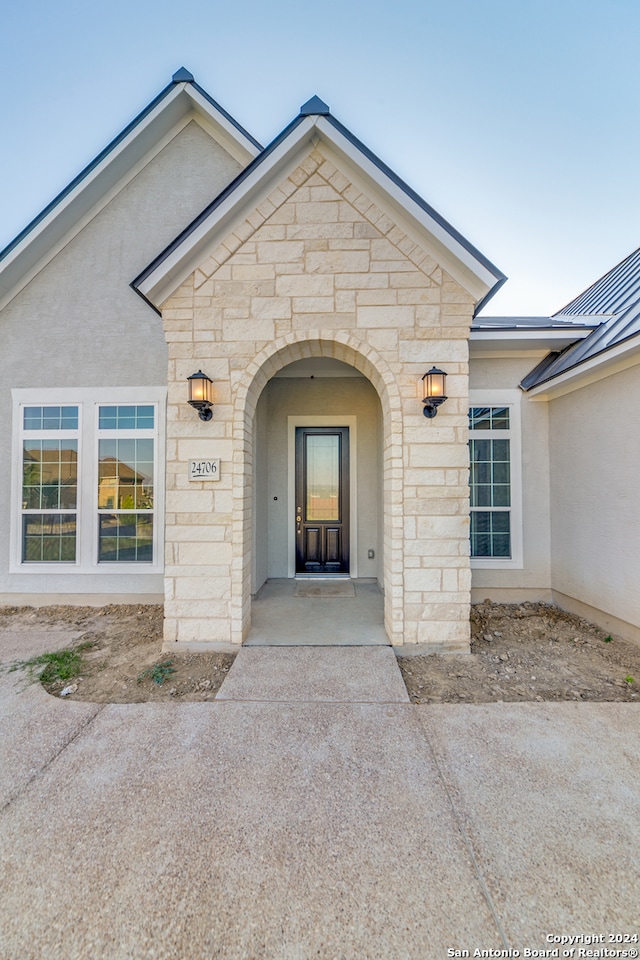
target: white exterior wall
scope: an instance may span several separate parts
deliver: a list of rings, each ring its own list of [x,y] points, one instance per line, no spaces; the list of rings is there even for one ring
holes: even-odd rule
[[[640,639],[640,481],[640,366],[635,366],[550,401],[552,587],[555,599],[560,605],[595,619],[609,629]]]
[[[529,599],[551,601],[550,544],[549,430],[548,405],[544,402],[532,402],[523,391],[518,391],[521,422],[521,467],[523,564],[520,570],[498,565],[491,569],[478,568],[472,563],[472,600],[477,603],[488,597],[497,601],[514,602]],[[521,380],[539,361],[540,357],[528,355],[509,358],[472,358],[470,362],[470,390],[481,390],[490,395],[492,390],[517,389]]]
[[[130,282],[239,171],[239,165],[194,122],[190,123],[100,211],[2,311],[0,322],[3,349],[0,355],[0,421],[5,427],[0,438],[0,530],[9,531],[11,456],[11,387],[137,387],[167,385],[167,351],[160,320],[129,286]],[[46,575],[46,594],[146,594],[162,595],[163,584],[161,575],[69,574]],[[39,573],[9,574],[9,551],[0,550],[0,599],[16,601],[19,594],[28,603],[30,594],[42,594],[45,577]]]

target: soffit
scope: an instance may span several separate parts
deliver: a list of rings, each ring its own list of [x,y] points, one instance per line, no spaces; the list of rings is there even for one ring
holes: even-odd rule
[[[558,352],[589,336],[593,329],[592,325],[585,326],[570,323],[556,324],[550,321],[546,324],[533,322],[539,318],[486,318],[486,326],[477,327],[478,319],[471,328],[469,350],[472,357],[503,355],[514,353],[538,353],[546,354],[550,351]],[[491,325],[491,319],[506,321]],[[508,319],[512,319],[512,325],[507,324]]]

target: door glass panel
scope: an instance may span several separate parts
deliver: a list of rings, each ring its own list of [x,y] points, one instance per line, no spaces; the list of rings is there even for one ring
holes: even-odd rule
[[[340,437],[336,435],[306,435],[306,464],[307,476],[305,520],[312,522],[323,521],[336,521],[340,520],[339,491],[339,453]]]

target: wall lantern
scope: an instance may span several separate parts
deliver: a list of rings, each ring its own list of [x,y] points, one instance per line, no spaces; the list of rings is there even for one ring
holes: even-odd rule
[[[445,391],[445,383],[447,374],[434,366],[422,378],[424,385],[424,391],[423,402],[425,406],[423,410],[424,416],[431,419],[437,415],[437,409],[447,398]]]
[[[198,410],[200,419],[204,421],[208,421],[212,419],[213,394],[212,389],[212,382],[210,378],[200,370],[198,372],[188,377],[187,379],[189,386],[189,404],[193,407]]]

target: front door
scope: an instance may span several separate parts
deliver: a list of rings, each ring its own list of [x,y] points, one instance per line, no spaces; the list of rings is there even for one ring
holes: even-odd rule
[[[295,504],[296,552],[296,573],[317,574],[349,574],[349,427],[296,427],[296,500]]]

